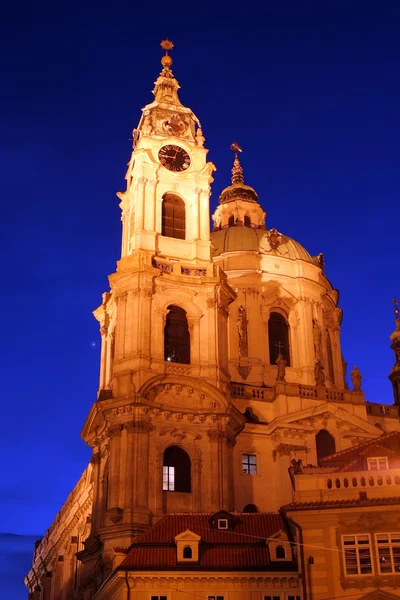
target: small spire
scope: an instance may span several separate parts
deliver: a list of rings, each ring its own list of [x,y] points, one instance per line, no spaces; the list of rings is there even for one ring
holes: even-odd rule
[[[395,331],[391,334],[390,339],[394,342],[400,342],[400,321],[399,312],[400,314],[399,305],[399,301],[397,298],[393,298],[392,302],[393,302],[394,307],[395,321],[396,327]],[[399,355],[395,357],[400,364],[400,347],[399,348]]]
[[[243,151],[237,142],[233,142],[229,148],[235,153],[234,164],[232,170],[232,184],[244,184],[243,169],[240,164],[240,162],[238,157],[238,153]]]
[[[393,298],[392,303],[393,301],[394,307],[394,311],[396,321],[399,317],[399,301],[397,298]]]
[[[169,71],[169,70],[172,65],[172,58],[169,56],[168,51],[172,50],[174,46],[174,45],[167,37],[166,39],[162,41],[160,45],[165,51],[165,55],[161,58],[161,63],[164,69],[165,70]]]

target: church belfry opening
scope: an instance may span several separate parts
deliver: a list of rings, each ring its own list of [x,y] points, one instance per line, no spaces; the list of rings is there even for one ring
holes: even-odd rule
[[[186,364],[190,364],[190,336],[186,312],[183,308],[171,304],[168,309],[164,331],[164,359],[169,362]]]
[[[163,461],[163,491],[169,491],[189,493],[191,492],[191,462],[187,453],[181,448],[177,446],[171,446],[165,450]]]
[[[185,204],[183,200],[176,195],[168,193],[164,195],[162,203],[162,235],[168,237],[179,239],[185,239],[185,233],[186,229],[185,220]]]
[[[269,352],[270,354],[270,364],[275,365],[280,353],[286,361],[287,366],[290,366],[290,358],[289,337],[288,324],[286,318],[278,312],[271,312],[268,323]]]

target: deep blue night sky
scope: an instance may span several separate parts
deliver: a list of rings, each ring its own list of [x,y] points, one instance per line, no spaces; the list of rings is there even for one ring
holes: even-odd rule
[[[181,101],[192,108],[202,123],[210,158],[217,166],[211,206],[215,206],[220,190],[229,183],[232,155],[228,145],[236,139],[242,147],[246,182],[255,187],[268,214],[267,224],[297,239],[313,254],[324,251],[327,275],[339,292],[343,310],[342,347],[350,368],[356,363],[363,374],[363,387],[370,401],[392,403],[392,392],[387,376],[394,361],[388,337],[394,327],[391,299],[400,293],[398,267],[400,51],[398,29],[400,6],[398,2],[287,1],[234,3],[105,2],[74,4],[51,4],[21,2],[2,10],[1,29],[0,156],[2,291],[2,405],[0,531],[27,536],[42,535],[83,470],[91,453],[78,435],[97,393],[100,333],[91,311],[98,306],[119,255],[121,224],[116,191],[125,189],[124,175],[131,148],[131,131],[138,123],[141,107],[152,100],[151,88],[160,70],[160,40],[167,36],[175,42],[173,71],[181,85]],[[20,580],[29,564],[28,554],[18,551],[12,565],[20,564]],[[21,585],[12,593],[11,585],[6,597],[13,600],[26,597]],[[8,538],[3,536],[0,561],[3,566]]]

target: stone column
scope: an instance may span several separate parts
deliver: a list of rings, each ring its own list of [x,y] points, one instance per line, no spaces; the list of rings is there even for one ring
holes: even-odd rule
[[[124,518],[125,522],[134,521],[143,521],[147,522],[148,518],[149,508],[148,477],[150,465],[149,458],[149,433],[153,427],[148,420],[137,420],[127,424],[124,426],[127,431],[127,449],[125,467],[125,510]]]
[[[146,177],[140,177],[138,180],[137,198],[136,209],[136,230],[140,231],[144,229],[144,224],[145,202],[145,189],[147,181]]]
[[[121,253],[121,257],[125,257],[128,253],[129,243],[129,222],[128,211],[125,209],[123,209],[121,214],[122,230],[122,238]]]
[[[312,320],[313,316],[312,305],[309,298],[305,297],[300,297],[296,305],[300,320],[298,328],[298,336],[296,343],[301,350],[299,353],[299,357],[300,361],[298,366],[303,369],[305,380],[303,383],[310,385],[315,385],[314,374],[314,356]]]
[[[222,496],[223,496],[221,508],[230,511],[234,510],[234,495],[233,472],[233,449],[236,443],[236,441],[232,435],[226,432],[225,432],[221,440],[222,452]]]
[[[201,459],[199,458],[193,460],[192,465],[192,484],[193,506],[193,512],[201,512],[202,508],[202,504],[201,499],[202,501],[201,493],[202,489],[201,484]]]
[[[139,305],[138,303],[139,310],[134,327],[137,323],[138,329],[138,346],[139,354],[150,359],[151,353],[151,335],[152,317],[151,313],[152,293],[152,286],[151,288],[152,280],[148,281],[144,281],[140,284],[145,286],[140,291]]]
[[[100,327],[101,341],[100,369],[99,386],[100,390],[107,388],[107,344],[108,346],[107,339],[107,328],[103,326]]]
[[[196,240],[200,239],[200,208],[202,188],[195,188],[194,193],[194,197],[193,201],[191,218],[192,222],[191,227],[191,237]]]
[[[334,366],[335,380],[336,385],[340,390],[345,388],[344,376],[344,372],[340,344],[340,330],[339,326],[334,326],[331,331],[331,340],[333,359]]]
[[[109,500],[108,504],[110,509],[119,507],[120,477],[121,442],[122,426],[120,425],[114,425],[109,428],[108,432],[110,439],[110,461],[108,481],[109,495]]]
[[[221,449],[220,438],[221,434],[220,430],[216,429],[217,430],[209,430],[207,433],[209,438],[210,454],[209,452],[210,465],[209,463],[210,475],[209,479],[210,483],[210,495],[207,509],[211,512],[220,510],[223,505],[222,480]]]
[[[112,377],[113,357],[114,332],[115,331],[111,331],[106,337],[106,351],[105,366],[104,383],[104,387],[108,390],[110,387]]]
[[[155,231],[156,227],[155,223],[156,205],[156,179],[152,179],[147,181],[148,194],[147,195],[144,211],[144,229],[148,231]]]
[[[198,204],[199,208],[200,224],[200,239],[203,241],[209,241],[210,237],[210,226],[209,203],[209,191],[204,189],[200,195],[199,193],[199,200]]]
[[[190,337],[190,360],[191,364],[200,364],[200,326],[198,317],[194,317],[188,316],[187,318]]]
[[[100,465],[101,461],[100,450],[95,451],[97,452],[93,452],[90,462],[92,464],[93,472],[93,497],[92,520],[92,530],[96,530],[98,528],[102,526],[102,496],[100,470]]]
[[[126,312],[127,294],[128,293],[124,292],[117,296],[117,314],[115,334],[115,357],[120,359],[125,357],[125,332],[126,328],[125,326]]]

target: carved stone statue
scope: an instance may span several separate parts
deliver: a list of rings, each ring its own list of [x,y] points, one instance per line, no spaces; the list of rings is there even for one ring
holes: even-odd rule
[[[315,357],[317,361],[321,358],[322,334],[321,328],[318,323],[317,319],[313,319],[313,339],[314,345]]]
[[[247,327],[247,323],[248,323],[246,315],[246,309],[242,306],[240,306],[238,312],[238,319],[237,326],[238,324],[239,344],[239,357],[248,357],[248,348]]]
[[[142,131],[143,135],[149,135],[151,134],[153,130],[152,117],[149,111],[147,113],[143,113],[145,114],[143,123],[142,127]]]
[[[361,391],[361,388],[362,376],[357,366],[354,366],[354,367],[350,374],[351,379],[353,386],[353,391],[357,392]]]
[[[315,363],[314,370],[314,374],[316,385],[317,386],[322,386],[325,384],[325,380],[324,363],[320,360],[316,360]]]
[[[132,132],[132,142],[133,140],[132,148],[135,149],[135,147],[136,147],[139,135],[139,133],[138,129],[134,128]]]
[[[297,459],[292,459],[291,464],[292,473],[295,474],[303,473],[302,459],[301,461],[301,459],[295,460]]]
[[[277,376],[277,381],[285,381],[285,377],[287,362],[283,357],[281,353],[280,352],[277,358],[276,363],[278,367]]]
[[[202,129],[199,127],[197,130],[196,135],[196,139],[197,143],[201,148],[204,144],[205,138],[203,135]]]

